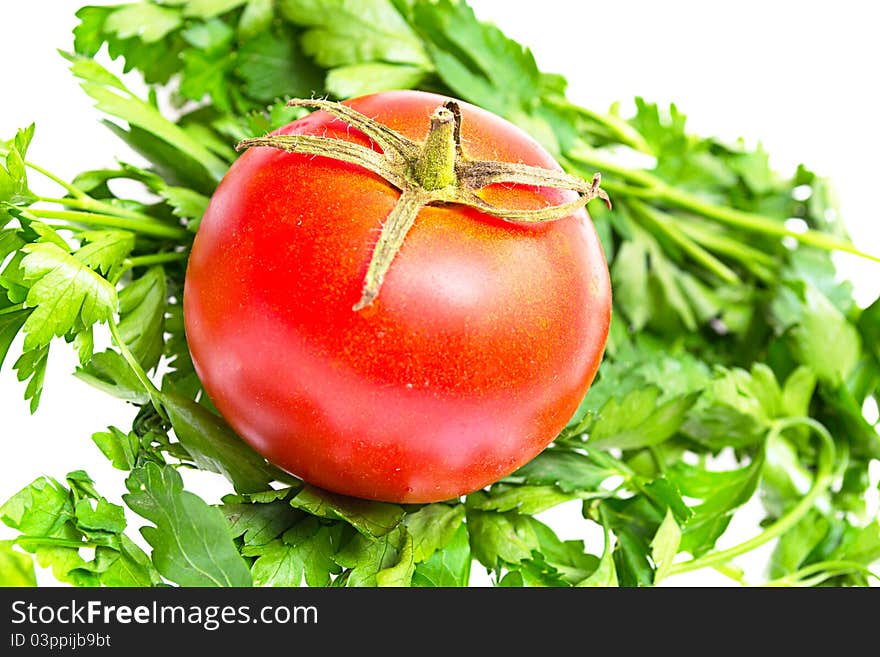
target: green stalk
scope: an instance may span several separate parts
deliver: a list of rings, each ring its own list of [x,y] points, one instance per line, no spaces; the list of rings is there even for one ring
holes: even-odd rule
[[[681,209],[687,210],[732,226],[756,232],[782,237],[790,237],[803,244],[829,251],[837,250],[859,256],[880,263],[880,256],[869,254],[858,249],[848,240],[844,240],[820,231],[809,229],[802,232],[792,231],[782,224],[767,217],[705,202],[697,197],[670,186],[665,185],[658,189],[658,200],[664,201]]]
[[[691,239],[672,222],[670,216],[647,205],[635,199],[628,199],[627,203],[636,217],[640,218],[680,247],[686,253],[693,259],[727,283],[737,285],[743,283],[738,275],[723,263]]]
[[[853,254],[880,263],[880,256],[869,254],[858,249],[849,241],[812,229],[801,232],[790,230],[778,221],[759,214],[746,212],[704,201],[696,196],[671,186],[649,172],[629,169],[600,157],[589,147],[581,147],[572,150],[567,156],[573,161],[621,178],[628,183],[641,186],[645,189],[626,189],[625,193],[667,204],[728,225],[753,232],[781,237],[790,237],[803,244],[829,251],[840,251]],[[604,185],[608,191],[625,191],[606,181]]]
[[[726,564],[716,564],[713,568],[716,572],[736,582],[741,585],[746,585],[741,571]]]
[[[812,507],[816,500],[824,494],[831,485],[835,455],[835,449],[833,439],[828,431],[821,423],[810,417],[793,417],[776,420],[768,436],[768,440],[791,426],[804,425],[812,429],[820,438],[820,449],[816,474],[811,488],[792,509],[773,524],[751,539],[727,549],[709,553],[700,557],[674,564],[670,568],[668,576],[675,575],[725,563],[736,557],[751,551],[778,537],[793,528]]]
[[[776,280],[773,271],[779,265],[773,256],[709,228],[696,222],[669,215],[681,231],[702,246],[715,252],[735,259],[761,280],[769,283]]]
[[[32,536],[22,535],[13,540],[14,542],[24,547],[29,544],[46,545],[56,547],[83,548],[89,548],[106,547],[107,544],[88,541],[82,541],[52,537]]]
[[[36,164],[28,160],[24,160],[24,165],[56,183],[62,187],[75,198],[80,199],[85,199],[90,198],[86,193],[51,172]],[[5,155],[9,153],[7,149],[0,147],[0,155]]]
[[[78,209],[90,211],[137,220],[152,222],[156,222],[156,219],[145,214],[136,211],[118,207],[111,204],[87,197],[79,199],[36,196],[38,201],[56,204]]]
[[[854,561],[846,560],[828,560],[809,565],[780,578],[765,583],[760,586],[765,587],[813,586],[832,577],[850,572],[860,572],[869,577],[880,580],[880,576],[865,565]]]
[[[566,153],[567,158],[572,161],[602,172],[603,176],[610,175],[617,177],[628,183],[639,185],[643,187],[652,187],[665,184],[655,176],[646,171],[627,168],[597,155],[595,150],[584,145],[573,149]],[[605,186],[606,181],[602,180]]]
[[[606,130],[611,137],[635,150],[646,154],[653,155],[652,150],[640,133],[625,120],[612,114],[605,114],[573,104],[563,98],[548,97],[543,99],[545,103],[561,109],[573,111]]]
[[[113,339],[127,363],[149,396],[154,407],[161,417],[167,421],[168,419],[161,403],[161,393],[152,382],[134,355],[119,334],[118,326],[114,318],[111,317],[108,321],[108,326]]]
[[[29,208],[28,213],[38,218],[57,219],[70,223],[91,226],[126,229],[140,234],[177,240],[181,241],[190,239],[192,234],[181,227],[169,226],[161,223],[130,219],[103,214],[70,210],[50,210],[34,208]]]
[[[181,252],[175,251],[134,257],[126,259],[123,264],[123,271],[136,267],[143,267],[184,260],[188,257],[188,252]]]

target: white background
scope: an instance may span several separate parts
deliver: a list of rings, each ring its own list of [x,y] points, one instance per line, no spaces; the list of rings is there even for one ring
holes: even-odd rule
[[[880,57],[876,10],[865,2],[776,2],[620,1],[608,2],[471,0],[478,15],[499,25],[508,35],[532,47],[541,69],[566,75],[572,101],[601,111],[617,100],[628,101],[637,95],[664,103],[673,101],[688,115],[691,132],[764,144],[774,167],[789,174],[800,161],[837,182],[846,225],[861,249],[880,254],[880,217],[877,212],[879,139],[877,67]],[[16,128],[35,121],[38,127],[29,158],[67,179],[84,169],[113,165],[115,157],[140,162],[98,122],[99,116],[75,82],[55,49],[71,49],[78,0],[3,1],[0,6],[0,137],[9,138]],[[0,500],[4,500],[41,473],[61,478],[70,470],[84,468],[114,502],[124,490],[122,472],[112,470],[88,437],[111,424],[128,429],[133,409],[69,376],[76,361],[64,343],[53,344],[40,410],[31,417],[11,367],[20,344],[16,342],[0,375]],[[857,283],[857,300],[864,306],[880,293],[880,267],[848,256],[838,260],[843,272]],[[187,482],[212,502],[227,487],[211,475],[198,475]],[[729,545],[753,531],[757,512],[742,514],[720,544]],[[570,523],[577,509],[560,509],[555,519],[564,538],[576,536],[584,523]],[[718,585],[728,583],[710,570],[678,580],[689,585]],[[767,549],[739,560],[747,569],[757,566]],[[32,178],[34,188],[45,193],[58,192]],[[0,539],[13,534],[0,527]]]

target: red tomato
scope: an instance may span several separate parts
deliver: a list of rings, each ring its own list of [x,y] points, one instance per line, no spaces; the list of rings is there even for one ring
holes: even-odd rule
[[[423,208],[392,264],[377,299],[364,310],[354,311],[378,232],[400,193],[378,176],[349,163],[263,147],[244,152],[221,182],[201,223],[189,261],[184,298],[185,324],[194,364],[208,395],[232,427],[269,461],[319,487],[363,498],[412,503],[437,501],[472,492],[507,475],[539,453],[567,423],[594,378],[606,343],[611,305],[608,269],[597,235],[585,211],[543,224],[511,223],[459,205]],[[559,169],[552,157],[519,128],[484,110],[461,102],[463,152],[470,158],[508,161]],[[432,111],[448,99],[419,91],[382,92],[345,103],[412,139],[424,140]],[[574,192],[497,183],[482,191],[483,199],[505,207],[527,209],[573,200]],[[367,137],[321,110],[283,127],[278,133],[324,135],[372,146]]]

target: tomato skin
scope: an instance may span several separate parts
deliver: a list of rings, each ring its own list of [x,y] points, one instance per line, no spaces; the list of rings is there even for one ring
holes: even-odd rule
[[[364,498],[411,503],[438,501],[469,493],[505,476],[538,454],[568,422],[595,376],[607,338],[612,303],[608,270],[596,233],[585,211],[541,225],[506,222],[462,206],[424,207],[392,264],[378,296],[369,307],[353,312],[381,225],[400,193],[373,173],[348,163],[261,147],[244,152],[220,184],[201,223],[189,261],[184,296],[185,327],[194,365],[208,395],[232,427],[269,461],[319,487]],[[503,160],[559,169],[551,156],[513,124],[462,102],[462,149],[470,158]],[[448,98],[423,92],[401,91],[370,95],[346,103],[416,141],[425,137],[431,112]],[[480,193],[486,200],[505,207],[536,208],[573,199],[572,191],[495,184]],[[372,145],[362,134],[320,110],[277,131],[283,134],[317,134]]]

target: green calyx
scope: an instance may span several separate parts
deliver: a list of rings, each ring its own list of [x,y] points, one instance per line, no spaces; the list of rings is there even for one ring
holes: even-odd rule
[[[357,311],[369,306],[377,296],[388,270],[421,209],[427,205],[459,204],[471,207],[491,216],[514,222],[543,222],[556,220],[569,215],[598,196],[611,206],[607,194],[599,187],[600,176],[597,172],[590,182],[563,172],[515,163],[468,159],[463,152],[460,144],[461,116],[457,103],[449,101],[436,109],[430,117],[430,126],[425,142],[416,142],[341,103],[316,99],[294,99],[287,104],[324,110],[365,134],[382,149],[382,153],[344,140],[310,135],[277,135],[243,140],[237,146],[237,150],[258,146],[272,147],[289,152],[323,156],[358,165],[380,176],[401,192],[399,200],[385,220],[364,280],[361,298],[352,308]],[[494,183],[511,183],[572,190],[580,194],[577,199],[568,203],[532,210],[497,207],[478,196],[479,189]]]

